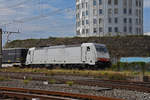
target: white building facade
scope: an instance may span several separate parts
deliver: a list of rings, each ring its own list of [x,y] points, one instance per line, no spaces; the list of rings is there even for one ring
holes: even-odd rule
[[[123,35],[121,36],[128,35],[143,35],[143,0],[76,0],[76,32],[77,36],[81,37],[98,36],[110,36]]]
[[[150,32],[145,32],[147,33],[143,33],[145,34],[143,35],[150,36]]]

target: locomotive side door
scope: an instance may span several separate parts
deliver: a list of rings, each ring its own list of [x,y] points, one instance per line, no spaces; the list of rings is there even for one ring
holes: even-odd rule
[[[34,51],[30,50],[29,49],[26,60],[27,62],[27,64],[32,64],[33,62],[33,55]]]
[[[31,51],[30,55],[30,59],[31,63],[33,63],[34,53],[34,51]]]
[[[92,62],[92,51],[90,46],[83,46],[82,49],[82,62],[86,63],[87,64],[93,63]]]
[[[86,53],[85,51],[86,55],[85,53],[87,63],[90,64],[92,60],[91,58],[92,56],[91,51],[91,47],[89,46],[86,47]]]

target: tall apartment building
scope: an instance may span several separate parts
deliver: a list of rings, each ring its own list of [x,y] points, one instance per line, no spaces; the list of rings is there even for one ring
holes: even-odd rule
[[[98,36],[106,36],[125,35],[143,35],[143,0],[76,0],[76,30],[77,36],[81,37]]]

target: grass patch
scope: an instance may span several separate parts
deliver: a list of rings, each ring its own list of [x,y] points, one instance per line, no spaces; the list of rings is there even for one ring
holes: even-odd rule
[[[0,81],[7,81],[11,80],[10,77],[8,77],[0,76]]]
[[[124,79],[126,79],[128,77],[133,77],[141,75],[141,72],[139,71],[130,71],[126,70],[122,71],[113,71],[109,69],[105,70],[79,70],[75,69],[71,70],[59,69],[54,69],[50,70],[52,69],[40,68],[17,68],[11,67],[13,68],[4,68],[0,69],[0,72],[21,72],[36,73],[43,73],[47,76],[60,75],[65,75],[69,76],[67,75],[83,76],[87,77],[90,76],[97,78],[106,79],[115,79],[115,78],[119,80]],[[51,79],[49,80],[48,80],[51,84],[55,83],[55,80]],[[150,76],[150,72],[146,71],[148,72],[145,72],[146,77],[147,76]],[[32,80],[32,77],[31,79],[27,78],[27,80]]]
[[[51,84],[56,84],[56,80],[54,79],[50,79],[49,82]]]
[[[5,81],[6,79],[6,78],[1,76],[0,79],[0,81]]]
[[[23,82],[25,85],[29,84],[30,80],[26,79],[27,80],[23,80]]]
[[[127,80],[127,77],[125,75],[119,74],[109,74],[108,77],[109,80]]]
[[[23,82],[25,85],[30,84],[28,83],[32,81],[32,77],[27,77],[27,79],[24,79]]]

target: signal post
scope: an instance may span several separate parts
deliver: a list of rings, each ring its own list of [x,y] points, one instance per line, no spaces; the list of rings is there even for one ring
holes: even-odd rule
[[[0,29],[0,69],[2,66],[2,29]]]
[[[1,28],[0,29],[0,69],[2,66],[2,35],[3,33],[6,34],[10,34],[8,35],[15,33],[20,33],[18,29],[18,32],[11,32],[5,31],[3,32]],[[7,41],[8,41],[8,40],[7,39]]]

